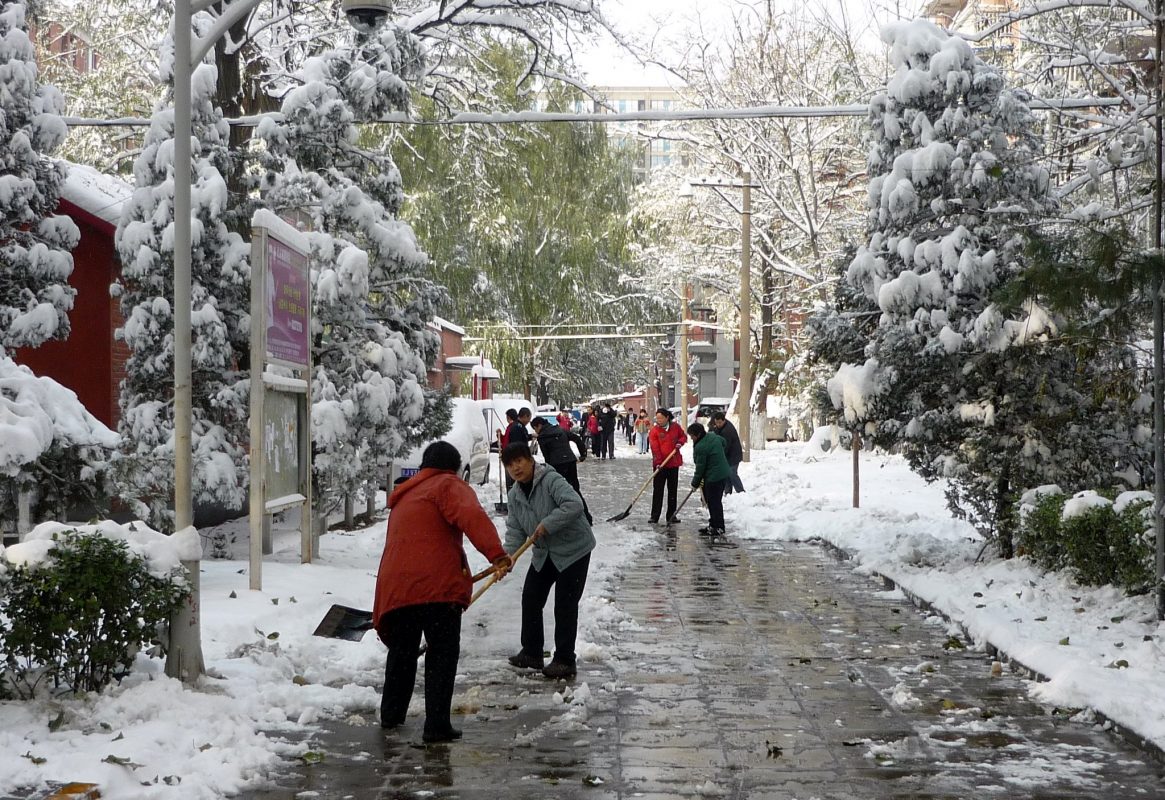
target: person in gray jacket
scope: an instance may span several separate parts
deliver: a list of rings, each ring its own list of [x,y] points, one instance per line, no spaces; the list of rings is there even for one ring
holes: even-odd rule
[[[534,462],[529,450],[523,443],[511,443],[501,453],[502,464],[515,482],[509,492],[504,549],[512,555],[528,537],[534,539],[532,563],[526,575],[522,593],[521,650],[509,658],[509,663],[519,668],[538,669],[548,678],[561,679],[573,677],[577,673],[575,646],[579,605],[585,586],[591,553],[597,542],[584,514],[584,505],[579,495],[556,470]],[[543,667],[544,640],[543,611],[552,587],[555,591],[554,614],[554,653],[551,662]]]

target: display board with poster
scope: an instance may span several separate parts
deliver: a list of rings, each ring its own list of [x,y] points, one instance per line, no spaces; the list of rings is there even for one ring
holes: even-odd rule
[[[312,529],[310,421],[311,319],[310,280],[307,237],[270,211],[261,208],[252,218],[250,449],[251,466],[250,505],[250,589],[262,589],[262,558],[264,550],[264,531],[269,529],[269,518],[273,513],[298,506],[301,511],[301,562],[310,563],[317,545]]]

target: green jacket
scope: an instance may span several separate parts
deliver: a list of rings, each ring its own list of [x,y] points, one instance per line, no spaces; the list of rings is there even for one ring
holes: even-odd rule
[[[541,522],[549,532],[534,544],[532,565],[535,570],[541,570],[548,557],[558,571],[562,571],[595,548],[596,540],[586,519],[582,500],[560,473],[539,463],[535,468],[532,489],[528,497],[519,483],[515,483],[508,493],[508,509],[504,547],[508,554],[515,552]]]
[[[726,456],[726,442],[722,437],[706,433],[694,446],[693,450],[695,467],[695,473],[691,483],[693,487],[698,486],[702,481],[708,483],[727,479],[731,477],[731,468]]]

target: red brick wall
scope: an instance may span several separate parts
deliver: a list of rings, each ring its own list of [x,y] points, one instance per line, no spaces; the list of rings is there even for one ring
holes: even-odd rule
[[[52,341],[34,349],[20,349],[11,354],[14,360],[31,368],[36,375],[52,378],[76,393],[83,404],[95,417],[110,427],[116,427],[116,388],[111,392],[110,379],[112,364],[112,325],[109,288],[114,276],[115,255],[111,230],[102,223],[94,224],[86,214],[75,209],[66,209],[63,200],[61,212],[71,214],[82,234],[77,248],[73,251],[74,269],[68,283],[77,290],[73,309],[70,313],[71,334],[66,341]]]

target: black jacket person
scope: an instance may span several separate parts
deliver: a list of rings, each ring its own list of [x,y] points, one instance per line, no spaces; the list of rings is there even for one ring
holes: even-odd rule
[[[531,422],[539,448],[547,465],[560,473],[583,500],[584,513],[589,524],[593,524],[593,520],[580,489],[577,470],[577,462],[586,459],[585,445],[580,437],[557,426],[549,424],[541,417],[534,417]],[[570,448],[571,441],[577,447],[580,457],[576,459]]]
[[[709,430],[724,439],[726,446],[725,454],[732,473],[724,494],[730,493],[734,490],[738,492],[744,492],[745,490],[737,472],[739,465],[743,460],[743,453],[742,444],[737,430],[733,424],[727,420],[725,412],[717,411],[711,416]]]

